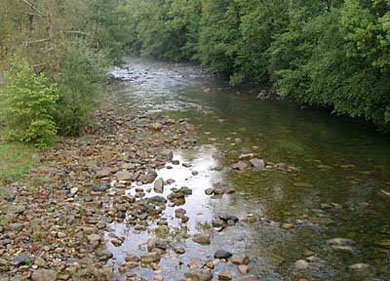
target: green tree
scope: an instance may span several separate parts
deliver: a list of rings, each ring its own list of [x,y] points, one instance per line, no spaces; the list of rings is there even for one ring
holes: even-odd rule
[[[14,61],[10,69],[7,73],[7,83],[5,88],[0,93],[1,109],[1,119],[4,123],[6,128],[6,137],[10,140],[33,143],[40,147],[45,147],[53,142],[57,133],[57,129],[54,117],[59,96],[59,91],[56,84],[54,84],[42,74],[38,75],[34,73],[33,69],[24,61]]]

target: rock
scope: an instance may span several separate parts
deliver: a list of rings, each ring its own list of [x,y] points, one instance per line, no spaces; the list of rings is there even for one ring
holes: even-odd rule
[[[220,259],[227,259],[231,257],[232,257],[232,253],[229,252],[224,250],[218,250],[214,253],[214,257]]]
[[[161,275],[155,275],[154,277],[154,281],[163,281],[163,276]]]
[[[148,127],[152,130],[157,131],[161,131],[163,129],[163,125],[160,123],[156,122],[154,123],[153,123]]]
[[[308,268],[309,266],[308,262],[304,260],[299,260],[297,261],[296,261],[294,265],[297,270],[304,270]]]
[[[100,192],[105,191],[109,189],[109,185],[106,183],[101,183],[94,185],[92,189],[92,190],[96,192]]]
[[[154,191],[158,193],[163,193],[164,191],[164,180],[161,178],[160,178],[156,180],[154,184]]]
[[[233,170],[237,170],[242,171],[247,169],[248,168],[248,164],[247,164],[244,162],[241,161],[237,163],[232,165],[231,167]]]
[[[230,260],[233,264],[238,265],[245,265],[249,264],[249,260],[250,261],[248,256],[244,255],[233,255]]]
[[[222,271],[218,273],[218,280],[224,281],[227,280],[232,280],[232,276],[231,272],[227,271]]]
[[[116,177],[118,181],[129,181],[132,179],[132,175],[129,172],[125,171],[120,171],[115,174],[115,178]]]
[[[213,195],[215,190],[214,188],[208,188],[205,190],[205,194],[208,195]]]
[[[256,155],[255,153],[249,153],[247,154],[243,154],[239,156],[239,160],[249,160],[257,156]]]
[[[91,242],[97,242],[101,240],[101,236],[97,234],[92,234],[88,235],[88,240]]]
[[[175,253],[179,255],[183,255],[185,252],[185,248],[180,248],[182,247],[178,248],[174,248],[173,250]]]
[[[155,238],[150,238],[148,241],[147,246],[149,252],[150,250],[150,252],[157,248],[162,250],[166,250],[168,247],[168,241],[164,240],[165,239]]]
[[[217,228],[222,227],[226,225],[226,222],[223,220],[219,218],[214,218],[212,221],[212,226]]]
[[[256,158],[254,158],[249,161],[251,165],[256,171],[260,171],[264,169],[265,168],[265,164],[264,160]]]
[[[349,246],[354,245],[354,241],[350,239],[342,238],[334,238],[327,241],[328,243],[329,244],[333,246]]]
[[[178,208],[180,209],[176,209],[175,212],[175,217],[180,219],[184,219],[187,218],[186,215],[186,210],[182,208]]]
[[[205,245],[209,245],[211,243],[210,239],[211,241],[211,236],[208,234],[195,234],[192,239],[195,242],[199,244]]]
[[[156,235],[162,237],[160,236],[165,236],[169,234],[169,227],[166,225],[160,225],[156,227],[155,231]]]
[[[186,281],[210,281],[213,279],[213,275],[212,274],[209,270],[198,270],[189,273],[185,273],[185,275]]]
[[[12,265],[18,267],[24,265],[26,265],[30,260],[31,262],[31,258],[25,254],[22,253],[15,257],[13,261],[12,260]]]
[[[44,258],[40,257],[36,257],[34,261],[34,264],[40,267],[46,267],[47,264]]]
[[[61,239],[67,237],[67,235],[66,234],[62,232],[58,232],[57,235],[57,237]]]
[[[348,253],[353,255],[357,252],[356,251],[353,247],[349,246],[342,246],[332,245],[332,249],[336,251]]]
[[[371,265],[362,263],[357,263],[359,264],[354,264],[348,267],[349,270],[353,271],[362,272],[371,271],[372,269]]]
[[[167,203],[167,201],[164,197],[156,195],[157,196],[154,196],[147,199],[152,202],[163,203]]]
[[[70,192],[70,193],[74,195],[78,193],[79,189],[76,187],[75,187],[71,189]]]
[[[97,177],[100,178],[106,177],[110,175],[111,174],[111,170],[110,170],[107,168],[103,168],[103,169],[98,171],[96,174]]]
[[[38,269],[32,273],[31,279],[34,281],[53,281],[57,280],[57,272],[53,270],[45,269]]]
[[[240,265],[239,264],[238,269],[241,273],[245,275],[249,273],[250,271],[250,267],[247,265]]]
[[[155,252],[150,252],[152,253],[148,253],[141,256],[141,262],[146,263],[158,263],[160,261],[161,257],[159,253]]]
[[[128,253],[125,258],[125,261],[128,262],[135,262],[135,263],[140,261],[140,258],[137,256],[131,253]]]
[[[376,271],[374,267],[368,264],[362,263],[356,263],[358,264],[354,264],[348,267],[348,269],[354,277],[353,281],[354,280],[374,280],[375,272]]]
[[[287,223],[283,223],[281,226],[281,228],[286,229],[284,230],[289,230],[294,228],[294,225],[292,224]]]

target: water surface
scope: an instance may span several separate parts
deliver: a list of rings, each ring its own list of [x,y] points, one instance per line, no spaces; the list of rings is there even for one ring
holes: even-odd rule
[[[232,214],[242,218],[251,213],[255,213],[268,219],[261,223],[249,226],[239,224],[224,231],[213,238],[211,246],[199,246],[188,240],[183,242],[189,250],[184,256],[178,257],[172,252],[161,261],[162,274],[170,280],[179,280],[188,269],[175,267],[180,260],[185,264],[194,258],[211,257],[215,249],[227,246],[233,253],[245,253],[251,256],[251,273],[266,280],[390,280],[387,259],[389,253],[390,225],[390,199],[380,195],[381,190],[390,191],[390,138],[382,135],[369,126],[351,120],[330,115],[325,111],[305,109],[291,102],[256,99],[256,95],[242,90],[233,89],[223,80],[207,74],[197,67],[183,64],[173,64],[128,58],[125,67],[114,69],[113,74],[124,81],[113,86],[113,90],[124,104],[131,108],[135,106],[153,113],[164,113],[179,118],[187,118],[195,126],[203,144],[195,151],[175,151],[175,159],[193,164],[189,170],[181,166],[157,171],[162,178],[175,178],[176,182],[173,187],[187,186],[193,189],[193,194],[184,206],[190,218],[188,231],[195,233],[199,224],[210,221],[215,215]],[[297,167],[298,172],[231,172],[227,168],[236,161],[241,153],[254,152],[267,161],[280,162]],[[119,261],[124,258],[123,253],[130,249],[140,252],[147,239],[147,234],[130,234],[120,249],[113,249]],[[203,193],[205,189],[220,181],[232,186],[238,191],[236,195],[226,196],[219,200],[212,200]],[[326,242],[335,237],[349,238],[355,242],[353,253],[334,251]],[[355,275],[347,267],[358,262],[372,265],[375,272],[372,276]],[[309,249],[314,257],[306,270],[297,270],[294,266],[295,261],[306,258]],[[153,278],[153,272],[147,269],[141,269],[142,275],[149,279]],[[169,207],[165,213],[168,218],[172,217],[174,209]],[[287,223],[293,225],[293,229],[285,229],[280,226]],[[212,169],[221,164],[225,169],[219,172]],[[131,231],[119,225],[117,231]],[[142,245],[135,250],[136,244],[128,241],[136,241]],[[192,176],[193,169],[199,171],[199,175]],[[177,223],[172,218],[171,225]]]

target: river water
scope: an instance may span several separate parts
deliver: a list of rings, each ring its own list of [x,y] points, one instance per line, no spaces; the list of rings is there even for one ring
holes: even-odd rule
[[[113,75],[122,80],[111,87],[122,104],[127,104],[129,109],[137,107],[154,114],[162,113],[177,118],[186,118],[195,126],[202,145],[191,151],[179,150],[174,153],[174,159],[191,164],[190,169],[175,164],[158,171],[158,175],[164,179],[172,178],[176,181],[170,188],[188,186],[193,192],[183,207],[189,218],[188,226],[190,235],[199,232],[217,215],[233,215],[242,218],[252,214],[263,218],[262,222],[251,225],[238,224],[213,235],[211,246],[200,246],[190,239],[174,242],[187,248],[185,255],[179,256],[170,251],[162,260],[160,274],[167,280],[181,280],[188,269],[187,265],[204,262],[204,257],[212,258],[214,251],[221,248],[237,254],[244,253],[251,257],[251,274],[263,281],[280,280],[390,280],[389,260],[390,254],[390,197],[382,194],[390,190],[390,138],[380,134],[367,125],[331,115],[327,112],[310,109],[302,109],[292,102],[256,99],[255,94],[229,87],[228,82],[203,72],[198,66],[149,61],[137,58],[128,58],[125,65],[112,71]],[[106,243],[114,255],[114,262],[120,264],[129,250],[140,254],[145,251],[148,234],[130,229],[123,224],[113,224],[116,234],[126,236],[126,240],[119,248]],[[267,162],[283,163],[296,167],[298,171],[231,171],[228,167],[237,162],[239,155],[250,152],[256,153]],[[204,190],[220,182],[233,187],[238,192],[216,199],[206,196]],[[222,262],[214,271],[230,270],[234,280],[242,276],[234,265]],[[174,216],[174,207],[168,207],[165,214],[171,226],[180,228]],[[328,241],[334,238],[352,239],[351,244],[336,247]],[[151,281],[156,273],[146,268],[133,270]],[[371,266],[358,271],[349,266],[363,263]],[[296,261],[307,259],[302,269]],[[153,185],[140,186],[146,189]]]

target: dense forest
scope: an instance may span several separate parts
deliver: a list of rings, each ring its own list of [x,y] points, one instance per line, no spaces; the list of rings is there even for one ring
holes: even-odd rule
[[[141,1],[123,0],[70,0],[66,1],[44,0],[3,0],[0,4],[0,47],[1,69],[6,70],[6,82],[1,93],[2,112],[8,138],[46,145],[59,133],[67,135],[77,135],[88,122],[90,111],[95,102],[108,65],[119,61],[122,56],[132,54],[176,61],[192,61],[200,63],[230,80],[231,85],[252,84],[266,87],[274,92],[291,98],[301,103],[329,108],[335,113],[368,120],[385,130],[390,127],[390,56],[390,0],[274,0],[145,0]]]

